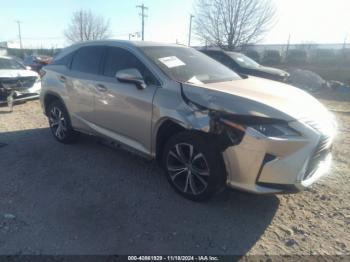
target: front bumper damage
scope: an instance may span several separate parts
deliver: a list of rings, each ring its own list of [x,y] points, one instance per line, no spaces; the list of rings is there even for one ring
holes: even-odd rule
[[[227,186],[246,191],[260,194],[277,193],[291,193],[301,191],[315,182],[328,172],[332,161],[331,152],[332,138],[325,138],[310,127],[300,122],[295,121],[290,123],[291,126],[302,133],[303,137],[290,138],[286,139],[266,137],[258,132],[251,128],[247,128],[246,132],[240,144],[229,147],[223,152],[223,156],[227,171]]]
[[[21,78],[4,78],[0,79],[0,104],[7,104],[10,108],[12,112],[13,103],[19,101],[34,99],[39,97],[41,90],[41,82],[39,78],[35,77],[25,77]]]
[[[328,172],[332,160],[331,151],[333,139],[336,131],[336,124],[331,117],[324,115],[324,120],[318,118],[315,122],[304,119],[296,120],[290,117],[288,121],[281,117],[267,117],[248,114],[239,114],[215,109],[211,109],[189,99],[181,89],[184,102],[202,117],[199,117],[195,114],[190,114],[189,122],[196,123],[191,128],[213,135],[223,157],[226,169],[228,187],[259,194],[291,193],[300,191],[311,185]],[[276,137],[268,137],[250,127],[259,124],[274,124],[279,122],[287,123],[289,127],[296,131],[300,136]]]

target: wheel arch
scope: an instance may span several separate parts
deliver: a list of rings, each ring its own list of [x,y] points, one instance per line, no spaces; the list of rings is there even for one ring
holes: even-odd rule
[[[53,92],[47,92],[44,96],[43,102],[44,108],[44,114],[47,115],[48,113],[48,108],[49,106],[52,102],[57,100],[60,101],[67,111],[69,115],[69,113],[67,109],[66,105],[63,100],[57,93]]]
[[[185,123],[176,119],[170,118],[165,118],[161,120],[160,120],[156,126],[154,139],[153,142],[153,151],[155,155],[155,157],[158,163],[160,163],[161,162],[163,149],[167,141],[173,136],[179,133],[186,131],[192,132],[196,133],[200,135],[213,135],[200,129],[195,128],[191,125],[187,123]]]
[[[163,149],[166,142],[169,138],[176,134],[184,131],[189,130],[188,126],[185,124],[177,120],[170,118],[165,118],[161,120],[160,120],[156,126],[156,127],[153,145],[155,156],[156,159],[159,164],[161,163],[161,158]]]

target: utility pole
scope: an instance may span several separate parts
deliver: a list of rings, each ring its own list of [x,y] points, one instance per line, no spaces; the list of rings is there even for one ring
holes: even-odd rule
[[[18,20],[15,20],[15,21],[18,25],[19,38],[20,44],[20,49],[23,49],[22,41],[21,32],[21,24],[22,22]]]
[[[188,46],[190,46],[191,42],[191,38],[192,26],[192,20],[194,17],[195,16],[191,14],[190,17],[189,32]]]
[[[286,53],[285,54],[285,58],[287,58],[289,52],[290,44],[291,35],[289,34],[287,42]]]
[[[148,6],[147,8],[144,4],[140,5],[137,5],[136,8],[140,8],[141,10],[141,14],[140,14],[142,18],[142,41],[144,41],[144,19],[148,16],[146,15],[145,14],[145,10],[148,10]]]
[[[344,39],[343,46],[342,50],[343,48],[343,52],[344,52],[346,48],[347,36],[346,34]]]

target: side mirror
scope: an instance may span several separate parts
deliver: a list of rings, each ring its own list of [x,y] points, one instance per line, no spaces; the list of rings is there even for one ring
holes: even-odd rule
[[[33,69],[29,66],[24,67],[27,69],[25,70],[31,70]]]
[[[131,69],[127,69],[121,70],[116,73],[116,78],[121,82],[128,83],[132,83],[136,85],[138,89],[145,89],[147,85],[146,84],[141,74],[138,69],[132,68]]]

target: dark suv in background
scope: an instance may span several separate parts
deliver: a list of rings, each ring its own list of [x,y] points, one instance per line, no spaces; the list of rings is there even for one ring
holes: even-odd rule
[[[239,74],[250,75],[268,79],[283,82],[287,82],[288,80],[289,74],[282,70],[275,68],[263,66],[257,63],[257,62],[241,53],[234,52],[217,49],[200,49],[198,50],[207,55],[225,65]]]

